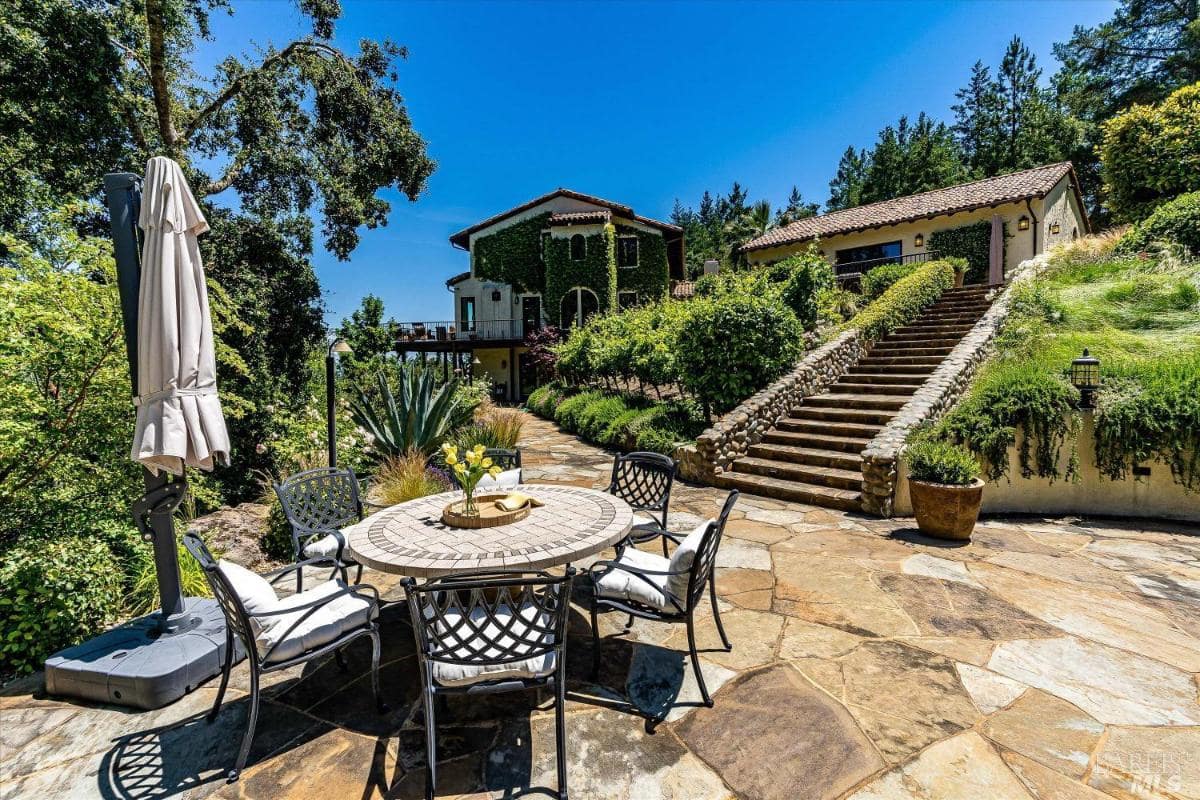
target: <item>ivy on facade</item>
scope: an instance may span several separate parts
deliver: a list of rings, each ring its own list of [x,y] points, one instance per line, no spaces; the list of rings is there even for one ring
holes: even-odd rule
[[[990,257],[991,221],[982,221],[958,227],[936,231],[929,236],[928,249],[943,258],[962,258],[967,260],[968,268],[965,278],[966,283],[979,283],[987,281]],[[1004,253],[1006,258],[1008,238],[1012,238],[1005,223],[1004,228]]]

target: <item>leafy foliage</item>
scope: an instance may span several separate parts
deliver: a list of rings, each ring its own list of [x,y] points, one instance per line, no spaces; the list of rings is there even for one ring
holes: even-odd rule
[[[371,483],[372,499],[382,505],[388,506],[414,499],[451,490],[453,486],[444,473],[429,467],[427,457],[419,452],[414,451],[402,456],[387,458],[382,462]]]
[[[1200,191],[1185,194],[1161,204],[1147,217],[1127,232],[1118,245],[1118,251],[1122,253],[1136,253],[1150,250],[1154,245],[1166,243],[1178,245],[1193,257],[1200,258]]]
[[[863,297],[868,300],[872,300],[878,297],[888,288],[901,278],[909,274],[917,267],[917,263],[897,263],[895,264],[886,264],[874,267],[864,274],[861,280],[861,292]]]
[[[976,223],[935,231],[930,234],[928,248],[943,258],[956,258],[965,260],[967,265],[965,283],[982,283],[988,279],[990,256],[991,224],[988,220]],[[1004,224],[1004,244],[1002,252],[1002,264],[1007,251],[1007,244],[1011,236],[1008,230],[1008,225]]]
[[[471,256],[474,274],[479,278],[511,284],[518,292],[544,292],[546,271],[542,246],[542,231],[547,227],[550,214],[546,213],[509,225],[489,235],[477,238],[473,243]]]
[[[1180,194],[1200,190],[1200,82],[1176,90],[1160,104],[1152,106],[1135,105],[1104,124],[1100,155],[1108,206],[1118,221],[1137,221],[1145,218],[1160,204]]]
[[[156,567],[152,559],[147,558],[141,560],[130,590],[124,599],[127,613],[138,616],[150,613],[159,608],[160,602]],[[181,540],[177,542],[177,559],[180,575],[180,587],[184,597],[211,597],[212,593],[204,572],[198,561],[187,551]]]
[[[865,340],[874,341],[917,318],[925,308],[934,303],[944,291],[953,285],[955,264],[962,262],[956,259],[946,259],[923,263],[915,270],[892,285],[879,297],[842,326],[843,329],[857,329]]]
[[[812,246],[804,254],[793,256],[771,267],[784,270],[785,280],[780,291],[780,297],[784,304],[793,311],[806,331],[813,331],[818,325],[821,294],[834,288],[835,281],[832,268],[816,247]]]
[[[379,401],[378,411],[362,390],[350,408],[356,423],[365,429],[372,437],[372,449],[382,457],[400,457],[413,450],[429,455],[433,454],[451,433],[471,419],[475,407],[463,403],[456,391],[458,383],[453,380],[436,387],[431,370],[406,369],[399,375],[399,397],[394,395],[385,375],[381,373],[376,377]]]
[[[905,449],[904,455],[909,471],[909,477],[914,480],[938,484],[963,486],[972,484],[980,473],[980,465],[973,454],[964,448],[930,436],[919,437]]]
[[[671,454],[679,444],[695,437],[704,428],[703,418],[695,404],[679,401],[653,403],[641,397],[593,391],[573,393],[559,384],[549,384],[534,390],[528,401],[528,407],[535,414],[555,421],[566,430],[601,445],[627,451],[642,450]]]
[[[911,124],[906,116],[901,116],[895,127],[889,125],[880,131],[876,143],[870,150],[859,200],[863,204],[886,200],[939,188],[963,182],[967,176],[961,153],[950,129],[943,123],[935,121],[921,111],[915,124]]]
[[[48,655],[89,635],[116,619],[120,612],[123,593],[121,570],[107,544],[86,535],[73,533],[47,540],[36,537],[26,537],[0,555],[0,584],[5,588],[0,594],[0,673],[35,670]]]

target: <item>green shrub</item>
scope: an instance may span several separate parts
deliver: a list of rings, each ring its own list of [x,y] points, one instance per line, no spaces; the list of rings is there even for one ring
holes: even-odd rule
[[[769,296],[731,294],[713,299],[691,300],[688,324],[681,330],[676,358],[682,384],[709,409],[720,412],[730,409],[791,367],[803,348],[803,329],[795,314],[776,298]]]
[[[265,555],[278,561],[289,561],[294,558],[293,544],[291,536],[291,529],[278,498],[273,491],[269,489],[269,497],[263,496],[269,506],[269,510],[266,527],[259,542],[260,548]]]
[[[914,263],[897,263],[881,265],[869,270],[861,279],[861,294],[868,300],[872,300],[880,296],[885,290],[917,268],[918,264]]]
[[[161,600],[158,589],[158,579],[157,570],[152,557],[141,561],[125,601],[127,613],[136,616],[147,614],[159,609]],[[177,559],[179,567],[182,593],[186,597],[212,597],[212,592],[200,563],[186,550],[180,538],[177,542]]]
[[[909,477],[914,480],[932,483],[962,486],[971,484],[980,474],[980,466],[974,455],[962,447],[931,436],[920,436],[906,448],[904,455],[909,471]]]
[[[982,283],[987,281],[990,261],[991,221],[983,221],[948,229],[934,231],[929,237],[928,250],[937,254],[942,259],[962,259],[965,263],[961,266],[965,271],[964,282],[970,284]],[[1011,237],[1005,224],[1003,230],[1004,246],[1001,253],[1007,253],[1007,241]]]
[[[24,539],[9,547],[0,557],[0,666],[0,673],[37,670],[48,655],[97,633],[117,618],[121,611],[123,594],[121,569],[106,544],[81,535],[66,535],[54,540]]]
[[[636,450],[660,453],[671,456],[683,437],[675,430],[653,426],[645,426],[638,433],[636,439]]]
[[[584,411],[589,404],[603,395],[597,391],[585,391],[567,398],[562,401],[555,410],[555,421],[564,428],[572,432],[579,431],[581,426],[581,417]]]
[[[1118,245],[1118,253],[1136,253],[1149,250],[1157,243],[1175,244],[1183,248],[1193,257],[1200,257],[1200,191],[1182,195],[1162,204],[1151,214],[1128,231]]]
[[[598,397],[586,404],[578,415],[578,425],[577,430],[584,438],[604,444],[609,444],[606,435],[612,423],[629,408],[620,396],[611,395]]]
[[[535,389],[530,395],[526,402],[527,408],[535,414],[544,418],[553,419],[555,410],[564,397],[564,393],[561,385],[550,383]]]
[[[940,428],[951,439],[966,446],[985,461],[985,473],[989,480],[997,480],[1008,473],[1008,448],[1014,444],[1018,429],[1024,432],[1018,454],[1021,473],[1024,478],[1035,476],[1053,479],[1060,477],[1058,465],[1062,448],[1069,440],[1074,441],[1073,409],[1079,393],[1061,375],[1048,373],[1040,364],[1009,363],[994,367],[978,379],[965,397],[943,421]],[[1068,468],[1068,477],[1074,477],[1074,463]]]
[[[845,324],[842,329],[858,329],[865,340],[874,341],[917,318],[923,310],[934,303],[945,290],[953,286],[955,265],[962,265],[961,259],[945,259],[923,263],[918,268],[892,285],[879,297]]]
[[[1131,222],[1147,218],[1159,204],[1181,194],[1200,190],[1200,100],[1200,82],[1177,90],[1158,105],[1135,105],[1104,123],[1102,142],[1099,149],[1107,205],[1117,221]]]

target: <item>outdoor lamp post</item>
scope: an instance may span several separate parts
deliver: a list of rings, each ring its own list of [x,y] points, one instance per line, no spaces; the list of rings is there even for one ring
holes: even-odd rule
[[[326,389],[327,411],[327,436],[328,466],[336,468],[336,430],[335,407],[335,378],[336,354],[347,354],[352,352],[352,348],[344,339],[336,338],[330,343],[326,357]]]
[[[1080,392],[1080,409],[1094,409],[1094,393],[1100,386],[1100,363],[1097,358],[1090,356],[1089,351],[1085,348],[1081,357],[1073,360],[1071,370],[1071,382]]]

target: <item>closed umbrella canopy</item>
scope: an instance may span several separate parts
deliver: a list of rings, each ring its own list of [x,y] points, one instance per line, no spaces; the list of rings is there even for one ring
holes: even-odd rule
[[[998,215],[992,215],[989,248],[989,284],[996,285],[1004,283],[1004,227],[1002,218]]]
[[[176,162],[164,157],[153,157],[147,164],[138,224],[145,233],[142,256],[138,324],[138,373],[137,420],[131,456],[155,474],[160,470],[182,476],[185,465],[210,470],[217,461],[228,461],[230,446],[217,389],[212,330],[205,279],[196,237],[210,229]]]

